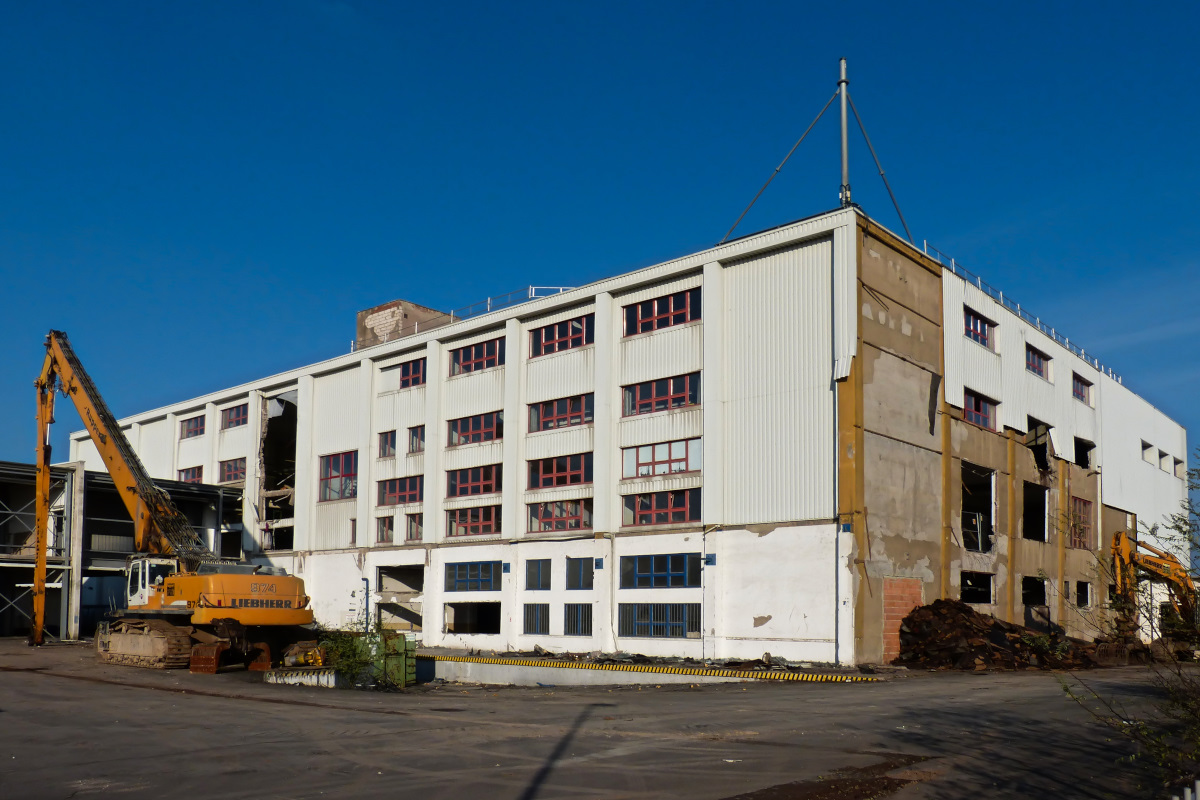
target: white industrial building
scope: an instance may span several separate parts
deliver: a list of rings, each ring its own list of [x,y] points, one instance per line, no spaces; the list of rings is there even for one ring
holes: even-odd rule
[[[986,611],[1019,618],[1013,584],[1048,565],[1054,620],[1073,630],[1070,614],[1101,597],[1100,577],[1070,550],[1096,559],[1113,527],[1160,521],[1185,497],[1186,433],[1046,327],[849,207],[772,229],[673,261],[434,327],[403,327],[403,315],[383,318],[396,336],[336,358],[125,418],[121,425],[152,476],[244,487],[242,524],[209,531],[216,551],[284,566],[304,578],[319,622],[337,627],[356,620],[366,598],[385,625],[420,631],[424,645],[493,650],[622,651],[704,658],[757,658],[765,652],[792,660],[852,663],[891,657],[899,607],[961,593],[963,573],[992,576]],[[1028,474],[1044,484],[1042,541],[1028,535],[1034,511],[1017,512],[1017,480],[1034,460],[1035,421],[1048,436],[1058,478]],[[959,471],[970,461],[974,476],[991,474],[987,548],[965,544]],[[1069,507],[1090,517],[1087,539],[1055,528],[1053,516]],[[103,468],[85,432],[72,434],[70,458]],[[975,338],[963,335],[964,312],[986,318]],[[1040,376],[1026,363],[1031,346],[1046,359]]]

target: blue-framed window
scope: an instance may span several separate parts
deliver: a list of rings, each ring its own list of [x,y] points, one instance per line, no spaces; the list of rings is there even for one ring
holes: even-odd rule
[[[526,590],[549,590],[551,586],[551,559],[538,559],[526,561]]]
[[[549,604],[524,604],[524,634],[543,635],[549,635]]]
[[[620,585],[621,589],[632,588],[672,588],[699,587],[701,583],[700,573],[702,561],[700,553],[673,554],[636,556],[622,556],[620,567]]]
[[[564,605],[564,635],[571,636],[592,636],[593,606],[589,603],[569,603]]]
[[[498,561],[488,562],[459,562],[446,564],[445,585],[445,591],[450,592],[479,591],[497,591],[501,590],[502,572],[502,562]]]
[[[633,604],[619,604],[618,617],[618,636],[625,637],[658,638],[699,638],[701,630],[701,605],[697,603],[637,603]]]
[[[593,590],[594,562],[593,558],[567,558],[566,589],[571,590]]]

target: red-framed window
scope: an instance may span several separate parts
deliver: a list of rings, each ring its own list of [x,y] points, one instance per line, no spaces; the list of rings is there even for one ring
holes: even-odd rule
[[[1072,496],[1071,501],[1071,518],[1070,522],[1068,546],[1072,548],[1092,550],[1096,548],[1092,536],[1093,526],[1092,519],[1093,505],[1092,501]]]
[[[529,479],[528,489],[535,489],[587,484],[593,482],[593,454],[589,452],[571,455],[528,461]]]
[[[409,436],[408,453],[419,453],[425,451],[425,425],[419,425],[408,429]]]
[[[586,499],[529,504],[529,532],[545,532],[587,530],[592,528],[593,499]]]
[[[1091,404],[1091,395],[1092,383],[1076,373],[1073,373],[1072,380],[1072,389],[1073,397],[1083,403],[1089,405]]]
[[[592,423],[594,414],[594,393],[529,404],[529,432],[535,432]]]
[[[387,369],[395,369],[399,371],[398,388],[403,389],[426,384],[427,358],[419,358]]]
[[[594,314],[588,314],[583,316],[537,328],[530,331],[530,357],[536,357],[576,348],[594,343]]]
[[[631,478],[699,471],[702,465],[702,443],[700,438],[694,438],[632,447],[623,449],[622,478]]]
[[[996,402],[969,390],[964,390],[964,420],[991,430],[996,430]]]
[[[227,408],[221,410],[220,425],[221,430],[243,426],[248,423],[248,403],[243,404]]]
[[[701,489],[689,489],[622,496],[623,504],[622,526],[635,526],[690,522],[699,522],[701,518]]]
[[[448,536],[460,536],[494,534],[501,532],[501,505],[455,509],[447,512],[448,530]]]
[[[186,419],[180,421],[180,439],[186,439],[200,436],[205,433],[205,419],[204,414]]]
[[[348,452],[321,456],[319,460],[319,483],[318,502],[355,498],[357,494],[357,474],[358,454],[356,450]]]
[[[178,480],[187,483],[203,483],[203,466],[197,466],[178,470]]]
[[[695,405],[700,402],[700,372],[650,381],[622,387],[623,395],[623,416],[630,416]]]
[[[378,496],[377,505],[382,506],[388,506],[423,501],[423,476],[418,475],[409,477],[378,481]]]
[[[396,453],[396,430],[380,432],[378,449],[379,453],[379,458],[388,458],[395,457]]]
[[[964,320],[965,336],[988,348],[993,349],[995,323],[972,309],[964,306]]]
[[[448,446],[452,447],[466,444],[503,439],[503,411],[495,411],[448,421]]]
[[[411,542],[421,540],[423,536],[423,513],[406,514],[406,530],[405,541]]]
[[[687,290],[624,306],[624,336],[630,336],[701,319],[701,288]]]
[[[391,516],[387,516],[377,518],[377,527],[376,542],[380,544],[391,544],[394,540],[395,517]]]
[[[246,477],[246,457],[232,459],[219,462],[219,482],[223,483],[244,480]]]
[[[447,471],[447,497],[462,497],[492,493],[502,491],[502,464],[494,464],[485,466],[456,470]]]
[[[452,376],[504,365],[505,361],[505,341],[504,336],[496,339],[486,341],[456,349],[451,352],[450,376]]]
[[[1049,379],[1049,363],[1051,359],[1048,355],[1030,345],[1026,345],[1026,367],[1028,371],[1042,378]]]

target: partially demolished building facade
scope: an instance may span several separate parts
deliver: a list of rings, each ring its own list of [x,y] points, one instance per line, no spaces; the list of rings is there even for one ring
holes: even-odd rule
[[[1162,521],[1185,497],[1185,431],[1049,328],[953,265],[940,263],[851,208],[819,215],[659,265],[462,320],[439,320],[337,358],[121,420],[151,475],[242,488],[242,522],[215,532],[214,550],[280,564],[304,578],[320,622],[345,627],[368,613],[387,626],[418,631],[425,645],[494,650],[617,651],[702,658],[756,658],[767,652],[785,659],[845,663],[878,662],[896,655],[900,618],[915,605],[949,596],[1017,622],[1050,622],[1085,637],[1107,601],[1106,544],[1113,531]],[[72,459],[100,466],[85,432],[72,436]]]

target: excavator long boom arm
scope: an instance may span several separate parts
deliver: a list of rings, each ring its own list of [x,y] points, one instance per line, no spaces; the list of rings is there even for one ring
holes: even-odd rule
[[[1194,624],[1194,614],[1196,603],[1196,587],[1187,567],[1173,555],[1150,544],[1132,539],[1125,531],[1117,531],[1114,535],[1112,549],[1114,560],[1116,589],[1118,596],[1130,599],[1137,586],[1137,570],[1141,570],[1153,578],[1166,583],[1177,610],[1189,624]]]

